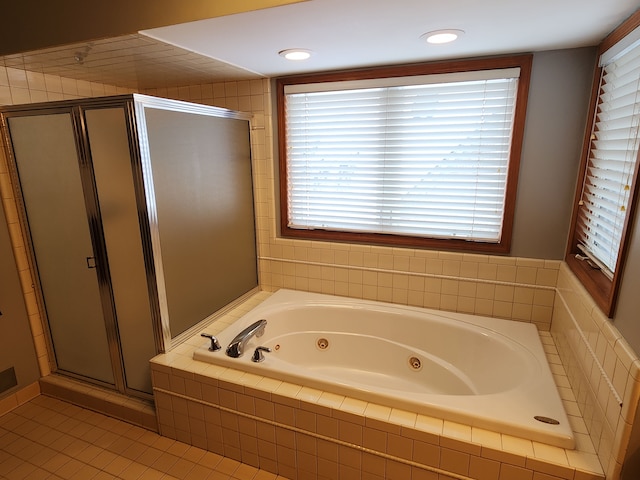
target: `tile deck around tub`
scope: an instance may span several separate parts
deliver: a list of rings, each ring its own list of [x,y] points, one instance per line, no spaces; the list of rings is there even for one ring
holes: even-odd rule
[[[452,478],[477,478],[483,480],[510,480],[514,478],[531,478],[534,472],[544,473],[549,479],[584,480],[604,479],[604,474],[551,336],[548,332],[541,332],[540,336],[576,439],[576,450],[568,450],[532,441],[363,401],[294,384],[192,360],[193,351],[205,343],[198,334],[171,351],[152,359],[152,370],[160,430],[163,435],[226,452],[252,464],[270,467],[291,478],[297,478],[296,469],[304,469],[310,455],[316,459],[306,472],[325,478],[318,469],[324,464],[325,470],[349,468],[341,462],[362,462],[363,455],[368,459],[367,465],[380,465],[376,473],[382,478],[393,471],[416,471],[415,478],[432,478],[427,476],[453,474]],[[217,428],[222,432],[232,424],[237,430],[230,432],[246,442],[261,442],[260,438],[252,441],[242,429],[243,424],[249,425],[252,432],[276,429],[282,437],[262,444],[263,451],[273,450],[273,454],[264,458],[243,451],[206,437],[208,428]],[[270,296],[270,292],[260,292],[212,323],[205,331],[214,335]],[[288,437],[295,438],[295,445],[313,445],[302,452],[293,452],[287,447]],[[204,423],[203,411],[223,417],[218,425]],[[324,458],[326,451],[341,451],[340,457]],[[288,453],[296,459],[288,461],[275,451]]]

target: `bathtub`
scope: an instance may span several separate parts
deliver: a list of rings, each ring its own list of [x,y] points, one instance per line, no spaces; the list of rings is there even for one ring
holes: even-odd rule
[[[568,449],[575,448],[575,440],[550,370],[535,326],[527,323],[282,289],[216,335],[222,347],[219,351],[209,351],[209,340],[203,339],[203,346],[194,352],[195,360],[240,370],[382,405],[528,439]],[[267,320],[263,335],[249,339],[243,355],[237,359],[226,355],[225,349],[238,333],[261,318]],[[271,350],[263,353],[264,360],[258,363],[251,360],[258,345]]]

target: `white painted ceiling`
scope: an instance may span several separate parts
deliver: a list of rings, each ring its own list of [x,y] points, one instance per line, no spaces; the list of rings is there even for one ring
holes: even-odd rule
[[[318,71],[420,62],[424,61],[549,50],[597,45],[607,34],[640,7],[639,0],[310,0],[300,3],[148,30],[140,33],[266,77]],[[457,42],[445,45],[430,45],[420,38],[423,33],[439,29],[459,29],[466,32]],[[306,48],[315,54],[306,62],[291,62],[280,57],[277,52],[291,48]]]

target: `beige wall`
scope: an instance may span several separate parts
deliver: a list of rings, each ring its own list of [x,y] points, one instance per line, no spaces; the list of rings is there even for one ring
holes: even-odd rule
[[[15,259],[13,254],[3,206],[0,205],[0,350],[0,371],[5,372],[11,368],[15,379],[15,385],[5,377],[0,393],[0,415],[11,407],[16,406],[23,397],[16,394],[24,389],[32,393],[38,391],[36,382],[39,378],[39,372],[27,313],[22,292],[22,286],[17,271]]]

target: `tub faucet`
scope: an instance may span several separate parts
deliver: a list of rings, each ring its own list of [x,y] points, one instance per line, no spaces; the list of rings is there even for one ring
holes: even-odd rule
[[[231,357],[236,358],[240,357],[244,352],[245,345],[250,338],[254,336],[259,337],[263,334],[267,322],[265,319],[261,319],[252,324],[240,332],[230,343],[226,350],[226,354]]]
[[[207,349],[210,351],[216,351],[220,349],[221,349],[221,347],[216,337],[210,334],[206,333],[201,333],[201,336],[210,339],[210,347]]]
[[[262,352],[266,352],[268,353],[272,351],[271,348],[266,347],[262,346],[258,346],[255,350],[251,360],[255,363],[259,363],[264,361],[264,356]]]

